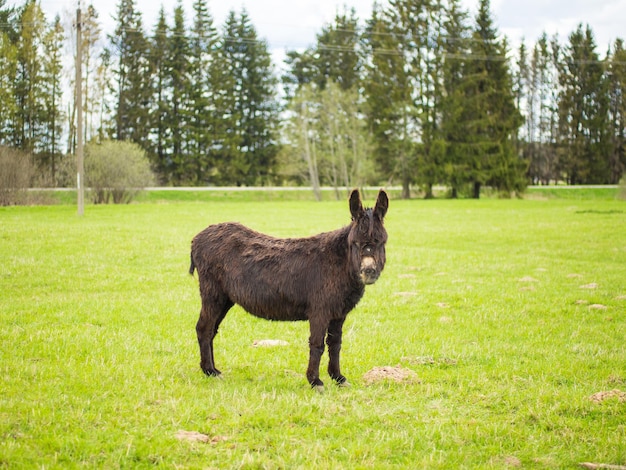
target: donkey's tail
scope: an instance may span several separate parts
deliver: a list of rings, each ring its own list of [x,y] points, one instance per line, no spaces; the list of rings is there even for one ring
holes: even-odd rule
[[[190,257],[191,261],[191,262],[189,270],[189,274],[193,276],[194,272],[194,271],[196,268],[196,266],[194,262],[193,255],[192,253]]]

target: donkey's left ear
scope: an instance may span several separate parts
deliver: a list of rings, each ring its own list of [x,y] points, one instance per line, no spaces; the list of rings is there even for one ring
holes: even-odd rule
[[[353,219],[357,219],[359,215],[363,212],[363,208],[358,189],[354,189],[350,195],[349,201],[350,211]]]
[[[374,212],[378,217],[382,221],[387,212],[389,204],[387,193],[381,189],[379,192],[376,203],[374,208]]]

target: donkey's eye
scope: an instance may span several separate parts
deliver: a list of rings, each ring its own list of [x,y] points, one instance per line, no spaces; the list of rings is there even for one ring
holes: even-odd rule
[[[372,254],[373,252],[373,248],[370,246],[365,246],[363,250],[364,253],[367,254]]]

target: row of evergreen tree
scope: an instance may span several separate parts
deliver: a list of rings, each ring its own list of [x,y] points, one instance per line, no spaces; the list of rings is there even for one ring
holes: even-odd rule
[[[266,41],[259,37],[246,11],[230,12],[221,28],[215,25],[206,0],[194,0],[190,20],[180,1],[170,15],[162,8],[155,24],[146,29],[134,0],[118,0],[113,34],[103,37],[97,10],[91,5],[82,14],[84,133],[87,140],[117,139],[135,141],[145,150],[162,185],[207,185],[300,184],[344,186],[390,182],[402,184],[405,196],[416,183],[431,197],[434,185],[445,184],[453,197],[464,191],[477,198],[485,184],[505,193],[522,191],[527,184],[566,181],[572,184],[617,183],[626,165],[625,123],[626,111],[626,55],[622,39],[616,40],[601,59],[591,28],[580,25],[565,42],[543,35],[531,48],[523,44],[513,54],[495,26],[488,0],[479,0],[477,15],[471,19],[458,0],[390,0],[374,5],[371,17],[363,21],[347,8],[317,34],[315,44],[303,51],[289,51],[279,74]],[[72,98],[74,64],[64,64],[66,47],[74,51],[72,22],[64,26],[59,16],[49,23],[36,0],[26,0],[22,6],[9,8],[0,0],[0,144],[31,151],[48,183],[56,184],[59,164],[75,151],[75,104]]]

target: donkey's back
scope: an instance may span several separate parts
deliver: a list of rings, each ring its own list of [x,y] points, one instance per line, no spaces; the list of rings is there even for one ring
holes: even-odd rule
[[[192,242],[190,274],[198,270],[202,298],[208,301],[217,296],[222,296],[234,304],[238,304],[253,315],[272,320],[298,321],[308,319],[307,313],[309,305],[313,298],[333,296],[331,302],[335,303],[346,294],[345,276],[340,276],[344,270],[347,239],[347,230],[343,229],[306,238],[275,238],[255,231],[237,223],[224,223],[209,226],[195,237]]]

